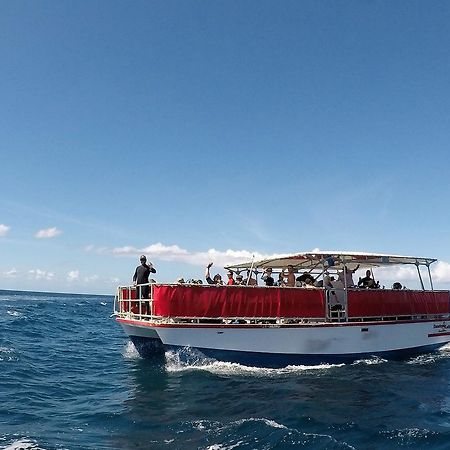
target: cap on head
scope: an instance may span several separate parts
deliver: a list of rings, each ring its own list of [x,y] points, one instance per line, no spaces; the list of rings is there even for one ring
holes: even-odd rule
[[[146,261],[146,256],[145,255],[141,255],[140,257],[140,261]]]

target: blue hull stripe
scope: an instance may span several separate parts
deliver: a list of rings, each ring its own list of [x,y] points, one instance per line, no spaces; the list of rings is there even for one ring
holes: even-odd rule
[[[380,352],[364,353],[340,354],[291,354],[269,353],[249,352],[213,349],[201,348],[195,348],[206,356],[221,361],[237,363],[249,366],[276,368],[285,367],[289,365],[314,365],[326,363],[335,364],[352,362],[356,360],[368,358],[376,356],[386,359],[402,359],[423,353],[432,352],[445,345],[442,343],[437,343],[413,348]],[[159,339],[152,339],[143,337],[129,336],[139,353],[144,358],[150,358],[163,355],[166,350],[179,350],[185,347],[163,345]]]

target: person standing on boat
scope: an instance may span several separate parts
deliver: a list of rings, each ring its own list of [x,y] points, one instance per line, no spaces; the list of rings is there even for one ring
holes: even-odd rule
[[[348,288],[349,287],[354,287],[355,285],[354,281],[353,280],[353,274],[357,271],[360,266],[359,264],[354,268],[356,269],[349,269],[346,265],[341,272],[339,272],[338,279],[340,281]]]
[[[294,269],[292,265],[288,265],[287,268],[287,273],[285,273],[284,269],[281,273],[282,277],[287,279],[287,281],[285,283],[286,286],[290,287],[294,287],[295,285],[295,278]]]
[[[137,267],[133,276],[133,281],[136,286],[137,292],[138,293],[137,298],[149,298],[149,285],[148,287],[150,273],[156,273],[156,269],[153,266],[151,262],[148,265],[147,260],[145,255],[140,255],[140,261],[141,265]],[[138,286],[143,284],[148,284],[145,286]]]
[[[212,262],[207,265],[205,273],[205,278],[208,284],[224,285],[223,284],[222,279],[220,274],[216,274],[213,278],[211,278],[210,273],[210,268],[211,268],[213,264]]]

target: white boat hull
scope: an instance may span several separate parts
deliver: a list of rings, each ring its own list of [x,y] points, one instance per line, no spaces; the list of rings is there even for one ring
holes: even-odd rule
[[[189,347],[197,349],[206,355],[222,360],[271,367],[302,363],[337,362],[355,360],[365,356],[378,355],[389,358],[397,357],[407,354],[427,352],[443,346],[450,341],[450,321],[383,322],[357,323],[335,323],[281,326],[227,325],[156,324],[143,321],[124,319],[118,319],[125,331],[137,346],[141,354],[145,353],[146,344],[162,349]]]

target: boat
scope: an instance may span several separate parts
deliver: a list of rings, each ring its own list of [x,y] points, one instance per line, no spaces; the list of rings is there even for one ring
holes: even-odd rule
[[[283,255],[274,258],[231,265],[224,267],[235,274],[247,273],[256,278],[257,285],[213,285],[194,282],[181,284],[151,283],[149,298],[139,298],[141,286],[118,286],[114,303],[114,317],[131,340],[142,357],[152,357],[173,350],[188,349],[217,360],[261,367],[284,367],[290,365],[333,363],[344,363],[372,357],[395,359],[437,350],[450,342],[450,291],[434,289],[430,266],[438,260],[429,258],[355,252],[318,251]],[[357,269],[369,271],[374,281],[377,269],[381,274],[390,267],[417,271],[419,289],[406,289],[398,282],[389,287],[374,282],[368,287],[358,287],[348,275]],[[314,281],[308,285],[300,282],[295,287],[279,286],[265,286],[260,275],[269,267],[275,273],[283,271],[289,264],[294,272],[308,276]]]

